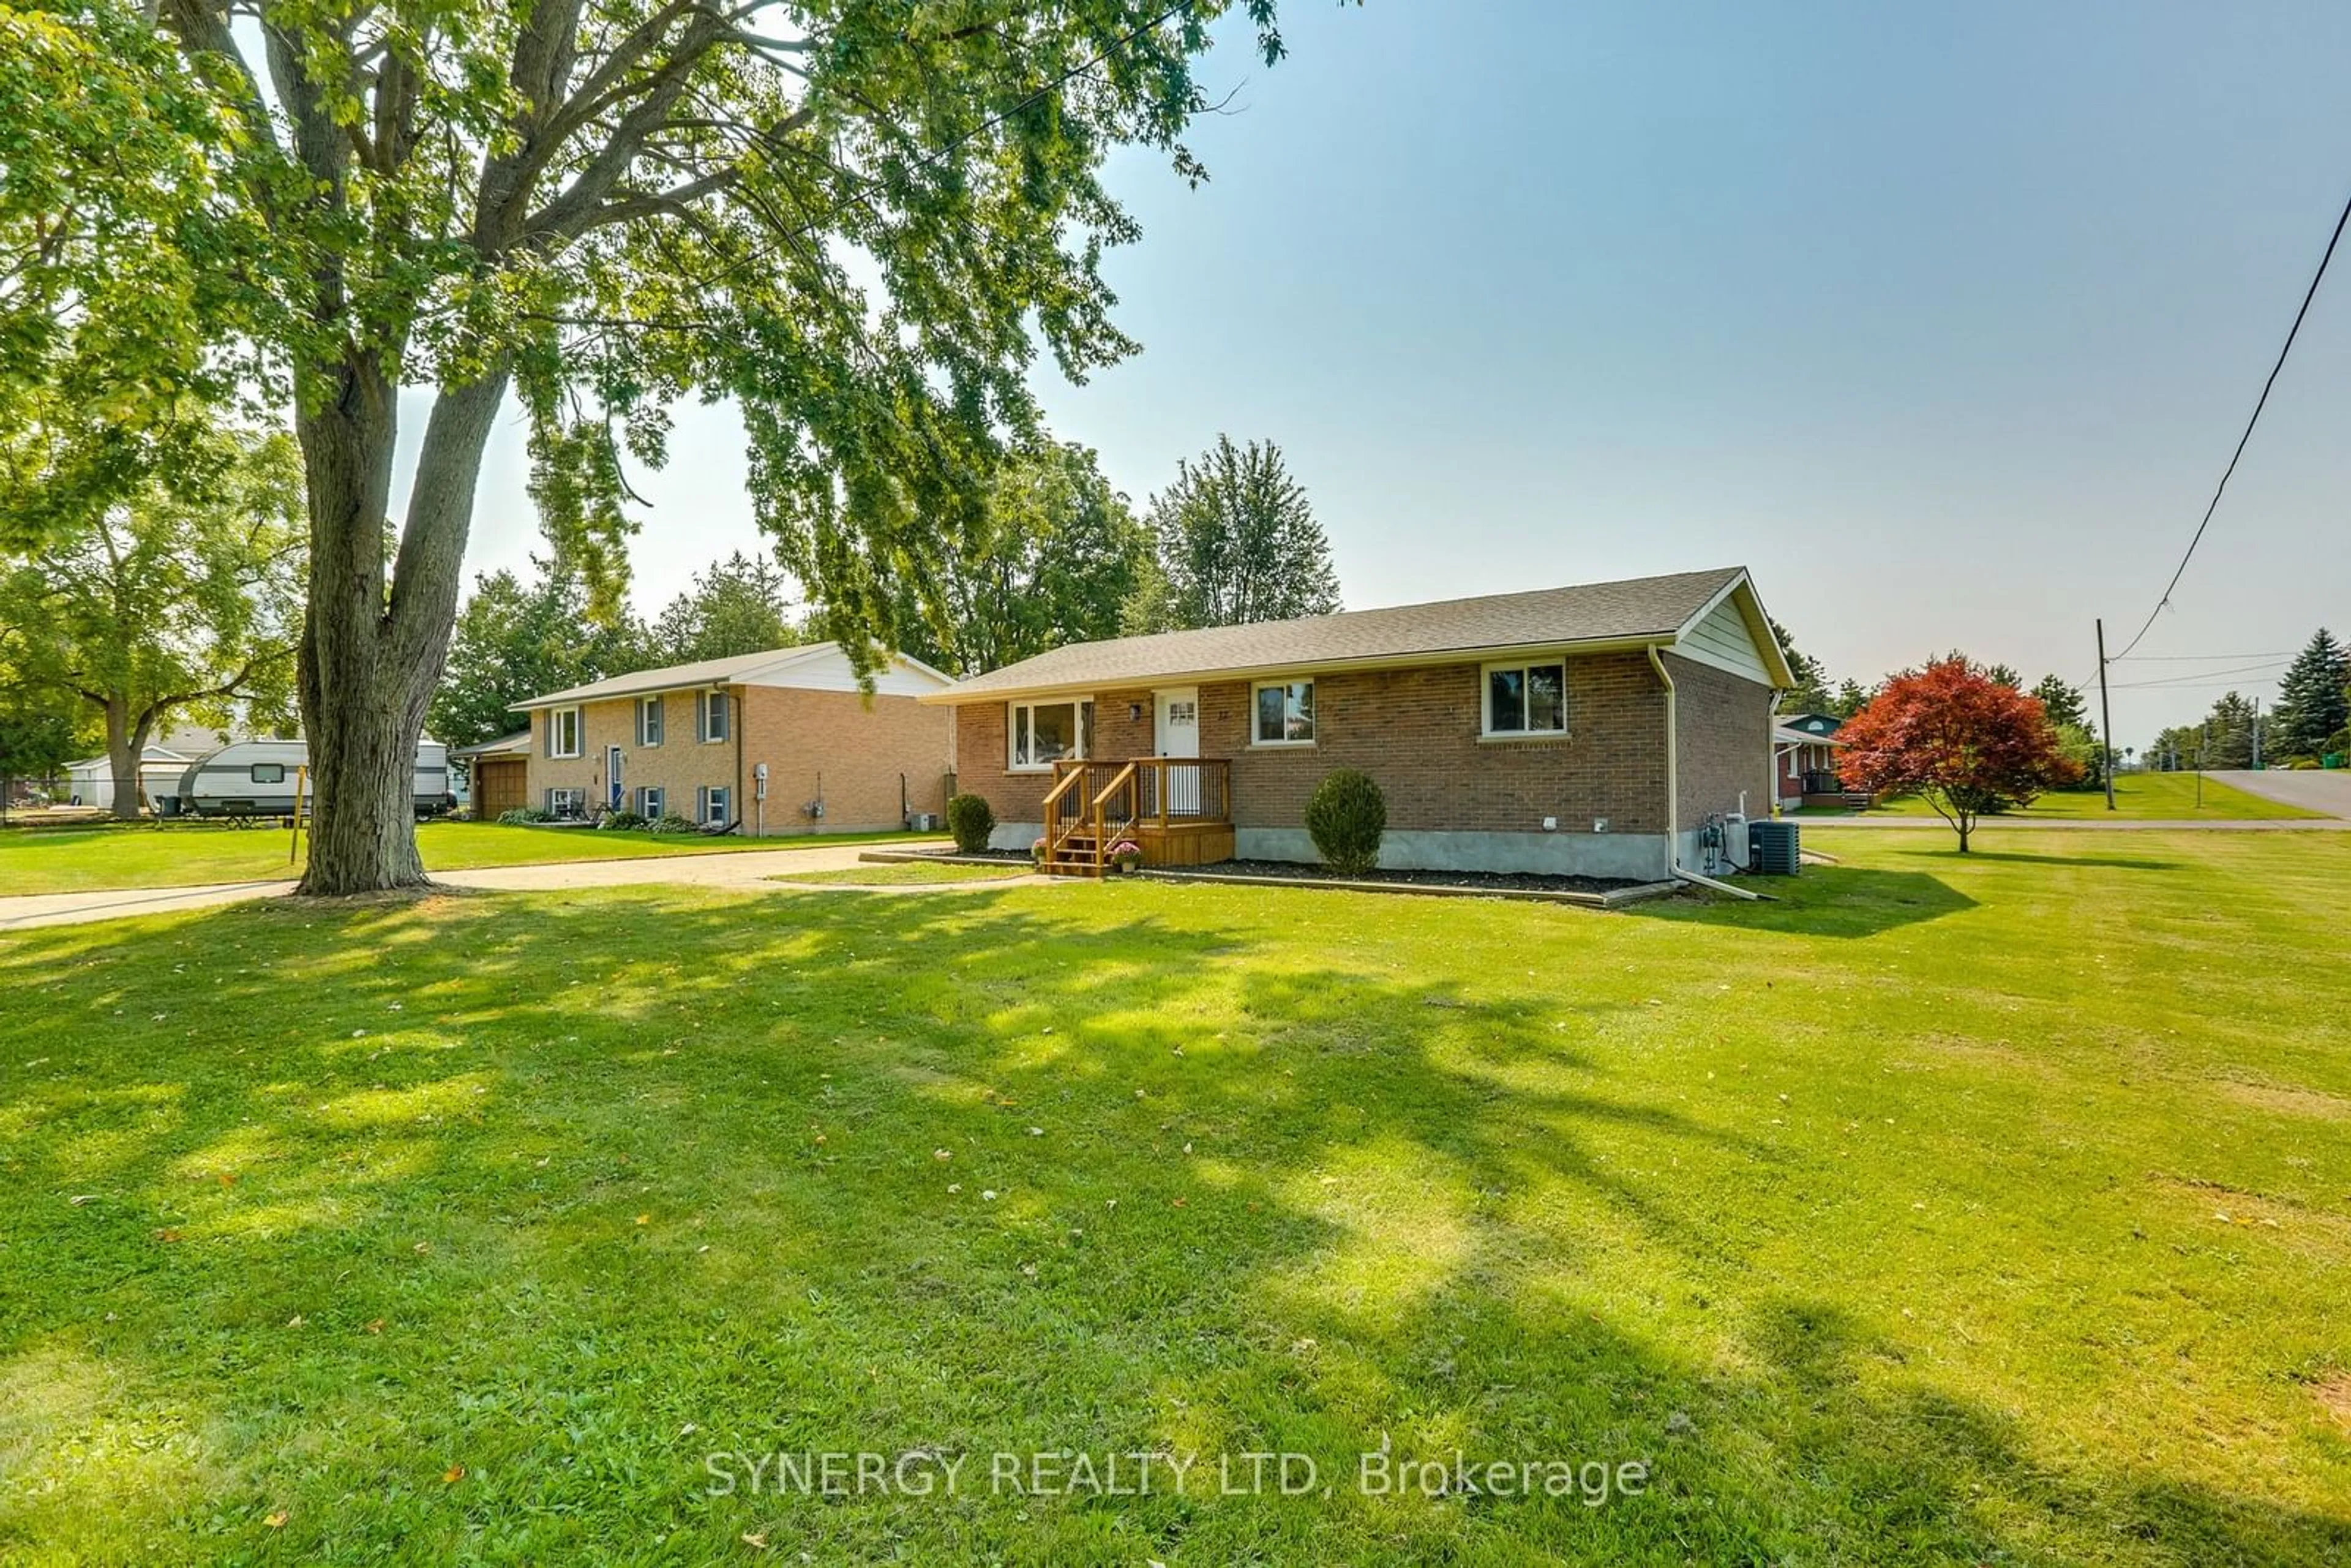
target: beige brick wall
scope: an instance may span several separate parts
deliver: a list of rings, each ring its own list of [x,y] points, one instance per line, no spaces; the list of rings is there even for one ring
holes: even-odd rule
[[[667,810],[692,817],[703,787],[734,789],[732,810],[748,833],[761,820],[751,769],[763,761],[770,768],[764,816],[768,833],[893,829],[901,823],[900,772],[914,812],[943,812],[946,775],[953,764],[953,724],[949,710],[922,706],[910,697],[862,694],[760,686],[734,686],[730,737],[722,742],[696,741],[693,692],[665,693],[664,742],[653,747],[636,744],[634,698],[583,705],[583,757],[562,760],[545,756],[548,715],[536,714],[529,767],[529,802],[544,806],[550,787],[580,787],[592,804],[605,800],[607,748],[617,744],[623,752],[622,781],[631,810],[640,787],[664,788]],[[820,821],[805,815],[801,808],[821,795],[826,808]]]
[[[944,813],[946,778],[955,756],[953,710],[922,706],[913,697],[776,687],[752,687],[743,691],[742,736],[746,783],[742,812],[747,830],[754,815],[749,779],[760,762],[769,768],[765,817],[768,832],[845,831],[889,829],[901,825],[900,775],[904,774],[908,809],[916,813]],[[821,796],[825,808],[820,822],[804,814],[802,807]]]
[[[694,694],[675,691],[664,695],[664,740],[659,747],[639,747],[635,734],[635,698],[585,704],[582,708],[583,756],[574,759],[550,758],[545,755],[549,713],[534,714],[534,741],[529,761],[529,800],[533,806],[544,806],[550,787],[572,787],[584,789],[591,804],[604,801],[608,747],[620,746],[623,754],[622,778],[628,809],[636,810],[636,789],[642,786],[664,789],[666,810],[691,818],[695,812],[698,789],[704,787],[735,788],[737,749],[734,739],[705,743],[695,739]]]
[[[1478,664],[1318,675],[1316,744],[1310,747],[1253,748],[1249,744],[1250,684],[1209,682],[1200,687],[1202,756],[1232,759],[1235,821],[1238,827],[1301,827],[1306,799],[1325,773],[1356,767],[1378,780],[1386,795],[1391,828],[1400,831],[1540,831],[1543,816],[1558,818],[1562,831],[1590,831],[1594,818],[1607,818],[1614,833],[1660,833],[1665,830],[1663,690],[1643,653],[1573,658],[1566,663],[1571,733],[1563,739],[1481,742],[1481,670]],[[1038,822],[1050,775],[1007,773],[1007,706],[987,703],[957,708],[958,786],[986,797],[1001,822]],[[1154,754],[1152,693],[1137,690],[1096,693],[1096,753],[1108,758]]]
[[[1743,790],[1750,816],[1768,816],[1773,798],[1771,728],[1771,692],[1768,687],[1704,664],[1667,653],[1664,657],[1675,683],[1677,733],[1677,774],[1680,827],[1687,833],[1699,829],[1708,814],[1737,811]]]

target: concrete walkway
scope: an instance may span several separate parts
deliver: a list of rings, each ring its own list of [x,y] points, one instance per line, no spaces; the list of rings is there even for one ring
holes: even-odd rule
[[[1049,883],[1041,874],[957,883],[851,887],[765,880],[787,873],[847,870],[858,866],[867,844],[764,852],[734,852],[510,866],[435,873],[435,881],[452,887],[493,891],[536,891],[664,884],[724,888],[739,892],[874,893],[893,895],[950,892]],[[289,880],[0,897],[0,932],[198,909],[288,894],[296,884]]]

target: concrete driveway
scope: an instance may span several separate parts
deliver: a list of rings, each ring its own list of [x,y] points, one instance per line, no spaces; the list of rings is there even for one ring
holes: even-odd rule
[[[446,886],[495,891],[536,891],[657,884],[702,886],[762,893],[851,891],[905,894],[997,887],[1050,880],[1035,874],[998,880],[841,889],[765,880],[784,873],[844,870],[857,865],[866,845],[756,852],[731,852],[441,872],[434,879]],[[0,898],[0,931],[85,923],[207,907],[288,894],[296,884],[287,880],[165,888],[100,891]]]
[[[2340,819],[2351,819],[2351,769],[2307,769],[2304,770],[2214,770],[2207,776],[2258,796],[2306,810],[2319,811]]]

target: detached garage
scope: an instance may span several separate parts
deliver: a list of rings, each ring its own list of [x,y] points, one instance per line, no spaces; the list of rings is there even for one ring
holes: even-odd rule
[[[493,821],[504,811],[528,805],[528,767],[532,737],[528,729],[468,747],[454,748],[450,754],[453,760],[463,759],[468,769],[468,806],[475,821]]]

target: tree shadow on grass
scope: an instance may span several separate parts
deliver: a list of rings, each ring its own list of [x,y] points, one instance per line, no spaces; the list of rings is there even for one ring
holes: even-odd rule
[[[2330,1561],[2346,1544],[2340,1521],[2246,1505],[2124,1468],[2050,1469],[2022,1458],[2029,1432],[1949,1394],[1833,1301],[1780,1296],[1752,1275],[1740,1215],[1667,1172],[1774,1180],[1772,1149],[1683,1105],[1649,1064],[1708,1005],[1655,977],[1677,961],[1494,970],[1473,985],[1414,971],[1359,928],[1360,905],[1246,894],[973,895],[950,902],[748,899],[652,891],[356,910],[243,909],[104,935],[77,927],[0,946],[0,1055],[6,1079],[8,1270],[0,1373],[32,1423],[15,1436],[31,1487],[0,1507],[0,1537],[85,1547],[131,1538],[313,1557],[718,1556],[749,1535],[823,1559],[1956,1561],[2100,1550],[2125,1562]],[[971,1456],[1043,1449],[1308,1452],[1335,1486],[1330,1497],[844,1497],[712,1495],[708,1455],[832,1449]],[[1657,1484],[1643,1498],[1363,1497],[1358,1455],[1383,1443],[1416,1457],[1651,1460]],[[1465,946],[1571,945],[1592,916],[1503,905],[1447,912]],[[164,1451],[172,1468],[108,1458]]]
[[[2189,869],[2180,862],[2146,858],[2033,853],[1974,848],[1961,857],[1954,845],[1936,850],[1895,845],[1887,852],[1910,858],[1955,861],[1959,863],[2010,863],[2151,872],[2176,872]]]
[[[1754,931],[1843,938],[1865,938],[1973,909],[1978,902],[1929,873],[1863,867],[1810,867],[1797,876],[1752,879],[1746,884],[1768,895],[1764,902],[1750,902],[1718,896],[1673,898],[1633,905],[1625,913],[1643,918],[1708,924]]]

